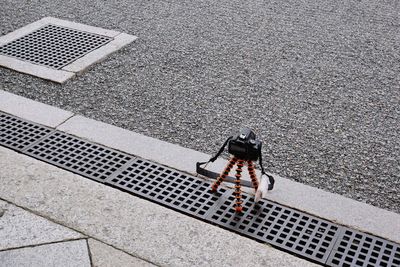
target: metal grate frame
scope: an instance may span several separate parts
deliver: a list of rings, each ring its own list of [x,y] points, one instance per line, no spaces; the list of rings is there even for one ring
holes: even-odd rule
[[[253,197],[247,194],[243,194],[243,213],[239,215],[233,210],[234,201],[233,190],[220,188],[218,193],[210,192],[210,182],[206,181],[161,165],[120,152],[44,126],[33,123],[5,113],[0,112],[0,144],[52,164],[105,184],[121,189],[192,216],[271,245],[313,261],[331,266],[400,266],[400,245],[383,239],[342,226],[327,221],[294,209],[262,199],[258,204],[254,205]]]

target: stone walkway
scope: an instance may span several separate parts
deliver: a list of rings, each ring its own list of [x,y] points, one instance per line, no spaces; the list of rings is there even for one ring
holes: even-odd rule
[[[95,239],[91,238],[81,233],[26,210],[6,201],[0,200],[0,266],[84,266],[153,266],[153,264],[132,256],[124,252]]]

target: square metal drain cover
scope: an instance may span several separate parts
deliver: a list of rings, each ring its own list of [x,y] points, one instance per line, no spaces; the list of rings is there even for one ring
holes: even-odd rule
[[[48,17],[38,21],[2,37],[0,37],[0,65],[25,73],[62,83],[84,69],[127,44],[133,41],[136,37],[126,34],[53,18]]]
[[[55,25],[49,24],[31,33],[0,47],[0,54],[37,64],[57,69],[59,69],[81,57],[93,50],[104,45],[113,39],[110,37],[89,33]]]

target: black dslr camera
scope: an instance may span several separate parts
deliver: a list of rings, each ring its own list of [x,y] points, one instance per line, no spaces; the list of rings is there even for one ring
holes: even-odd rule
[[[256,161],[261,153],[261,141],[257,139],[255,133],[249,128],[245,127],[240,130],[240,132],[229,141],[228,145],[228,149],[229,153],[235,156],[240,159],[247,160]]]

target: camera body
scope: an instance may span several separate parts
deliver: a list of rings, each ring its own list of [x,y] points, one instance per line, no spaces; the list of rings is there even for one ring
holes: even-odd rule
[[[256,161],[261,153],[261,141],[257,139],[255,133],[249,128],[245,127],[240,130],[240,132],[231,139],[228,144],[228,149],[229,153],[240,159],[247,160]]]

